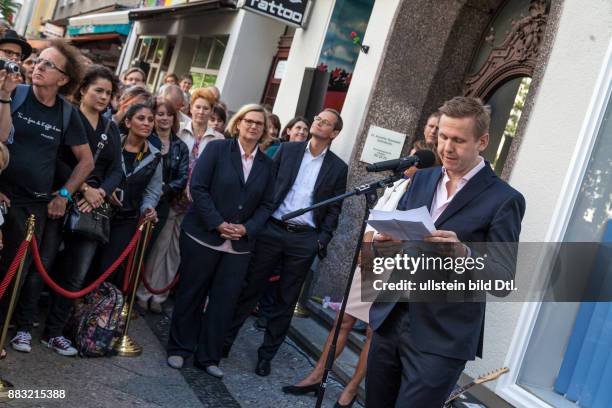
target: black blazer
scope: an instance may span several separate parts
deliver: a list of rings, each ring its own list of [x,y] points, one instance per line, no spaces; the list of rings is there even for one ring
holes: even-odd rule
[[[473,243],[496,242],[518,242],[521,228],[521,223],[525,210],[525,199],[521,194],[496,176],[488,162],[456,195],[445,210],[435,222],[436,229],[454,231],[462,242],[469,246]],[[411,327],[409,341],[420,351],[465,360],[473,360],[476,355],[482,356],[485,310],[485,302],[463,303],[426,303],[410,302],[408,309]],[[398,210],[415,209],[425,205],[430,210],[433,198],[439,180],[442,175],[441,166],[419,171],[415,174],[411,185],[398,204]],[[516,253],[502,253],[491,256],[486,268],[496,275],[496,279],[510,279],[514,277],[515,271]],[[370,310],[370,324],[375,331],[381,326],[395,305],[394,303],[375,303]],[[473,251],[472,256],[478,256]]]
[[[308,142],[289,142],[281,144],[273,159],[276,171],[276,183],[274,193],[274,211],[281,205],[296,179]],[[312,204],[337,196],[345,192],[346,188],[348,168],[347,164],[329,149],[326,153],[314,187]],[[342,206],[341,201],[328,206],[319,208],[313,211],[313,218],[317,229],[319,242],[323,247],[320,256],[325,257],[325,248],[330,241],[337,226]]]
[[[215,246],[220,245],[224,242],[216,228],[224,222],[244,224],[248,234],[236,241],[231,241],[233,249],[240,252],[246,252],[253,248],[257,234],[263,226],[273,210],[274,168],[272,160],[259,150],[255,156],[250,175],[245,184],[240,153],[237,139],[209,141],[193,169],[190,187],[193,203],[187,213],[182,224],[182,230],[202,241]]]

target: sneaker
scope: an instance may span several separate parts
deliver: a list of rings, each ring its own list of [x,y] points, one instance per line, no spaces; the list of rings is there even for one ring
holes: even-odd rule
[[[168,356],[167,363],[170,367],[177,369],[179,369],[183,367],[184,362],[184,358],[181,356],[175,355]]]
[[[32,337],[30,333],[25,331],[18,331],[15,336],[11,341],[11,345],[14,350],[21,352],[27,353],[31,352],[31,343]]]
[[[75,348],[71,346],[71,342],[63,336],[56,336],[58,337],[47,338],[49,339],[42,338],[41,343],[49,348],[51,348],[55,351],[61,355],[66,356],[75,356],[78,352]]]
[[[208,374],[212,376],[220,379],[223,378],[224,374],[224,372],[216,365],[210,365],[205,367],[205,369]]]

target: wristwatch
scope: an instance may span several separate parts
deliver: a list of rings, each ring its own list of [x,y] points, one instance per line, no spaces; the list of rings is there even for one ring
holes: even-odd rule
[[[67,199],[70,204],[73,200],[72,197],[69,192],[65,187],[62,187],[59,191],[59,196]]]

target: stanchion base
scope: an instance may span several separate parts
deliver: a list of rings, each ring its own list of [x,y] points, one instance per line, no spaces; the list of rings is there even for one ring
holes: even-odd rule
[[[117,353],[118,356],[131,357],[135,357],[141,355],[143,350],[141,346],[134,341],[127,335],[123,335],[115,345],[114,349]]]
[[[310,316],[308,310],[299,303],[297,303],[294,310],[293,316],[303,318]]]
[[[9,398],[8,393],[9,389],[13,389],[14,385],[8,381],[5,380],[0,378],[0,402],[4,402],[12,400],[14,398]]]

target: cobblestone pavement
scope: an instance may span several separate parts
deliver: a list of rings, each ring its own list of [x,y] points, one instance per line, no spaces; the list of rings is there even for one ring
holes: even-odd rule
[[[232,350],[230,358],[223,360],[220,366],[225,374],[223,380],[217,379],[194,367],[191,360],[187,360],[185,366],[181,371],[187,382],[205,407],[216,408],[251,407],[255,408],[314,407],[316,400],[312,395],[297,397],[283,394],[280,387],[297,382],[312,369],[314,361],[310,358],[289,339],[282,346],[272,363],[272,374],[267,377],[259,377],[253,372],[257,359],[256,351],[262,340],[263,333],[253,328],[252,319],[245,324]],[[169,325],[170,324],[169,311],[161,315],[146,314],[146,319],[162,344],[166,344]],[[327,389],[323,406],[332,408],[342,389],[340,384],[332,380]]]
[[[66,396],[60,399],[38,398],[16,399],[0,404],[0,407],[23,408],[37,407],[52,408],[76,407],[83,408],[128,408],[136,407],[225,408],[244,407],[255,408],[314,407],[315,399],[312,395],[297,397],[283,394],[280,387],[297,382],[310,371],[314,362],[289,340],[282,346],[272,364],[272,374],[264,379],[254,374],[253,370],[256,363],[256,351],[262,339],[263,333],[253,328],[252,321],[246,323],[232,350],[230,358],[222,361],[221,366],[225,373],[223,380],[217,379],[194,367],[191,360],[187,360],[185,367],[180,371],[169,368],[166,363],[165,347],[171,312],[167,310],[162,315],[147,313],[144,318],[133,320],[130,325],[130,337],[143,347],[143,353],[137,357],[79,358],[60,356],[40,344],[39,340],[42,327],[33,330],[32,353],[19,353],[7,347],[8,357],[0,362],[0,376],[14,384],[14,390],[63,390]],[[341,390],[340,384],[332,380],[328,387],[323,407],[332,408]]]

